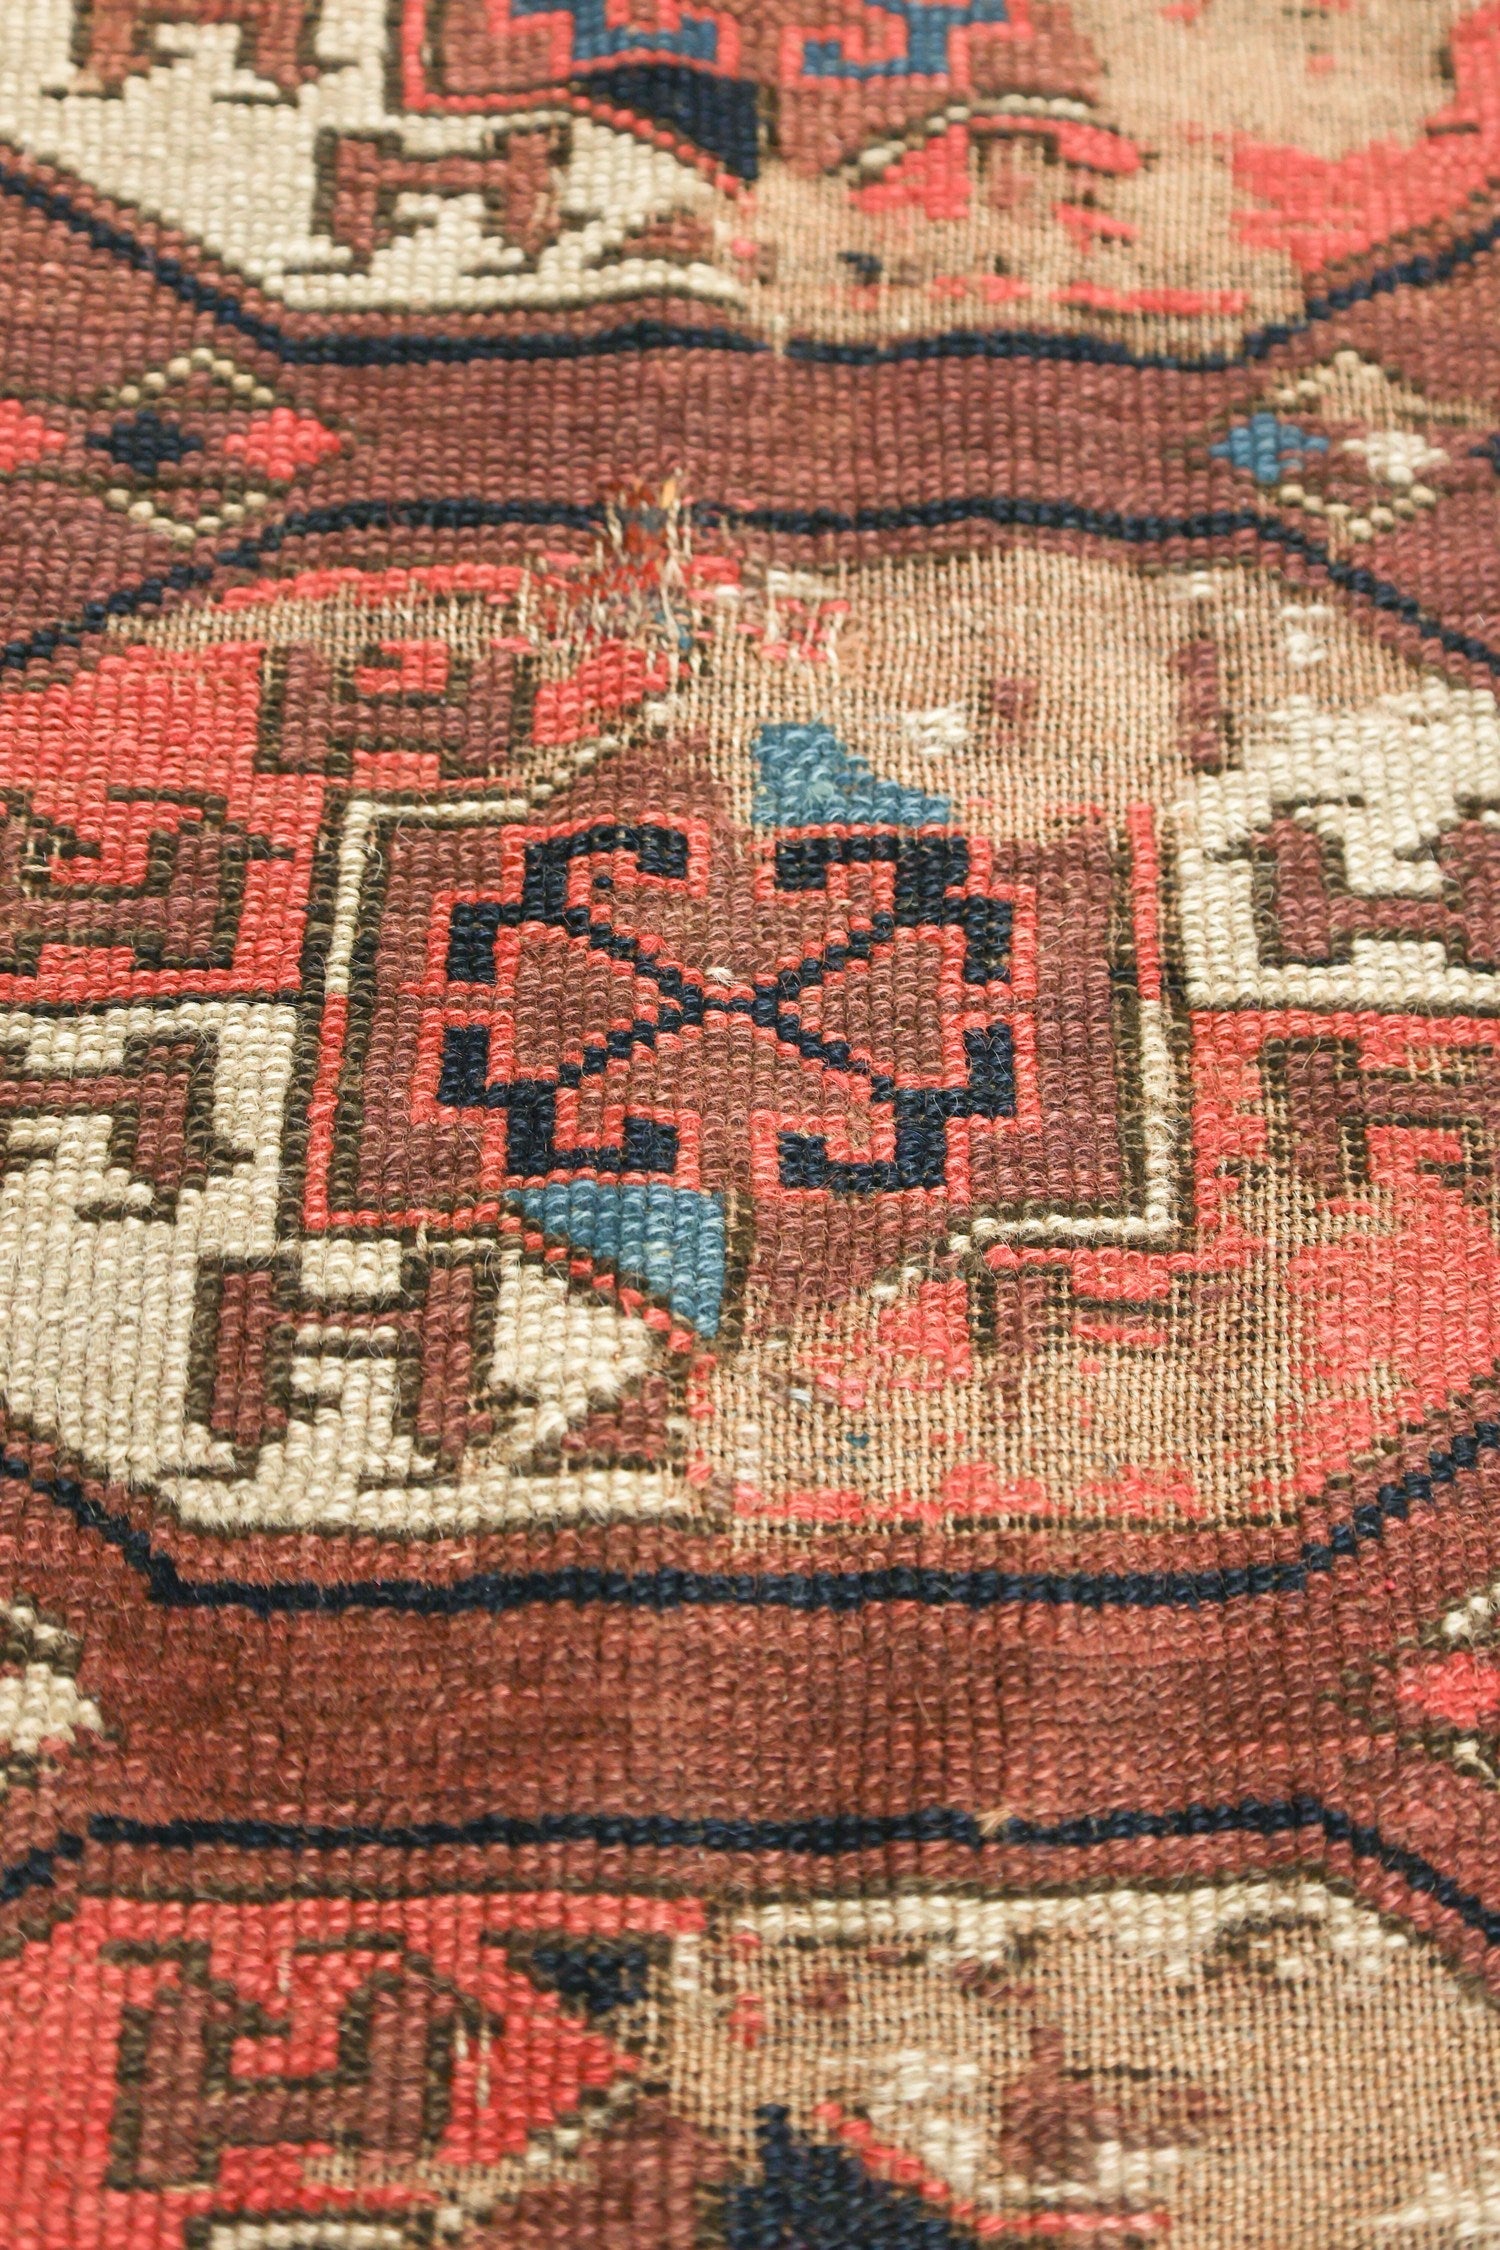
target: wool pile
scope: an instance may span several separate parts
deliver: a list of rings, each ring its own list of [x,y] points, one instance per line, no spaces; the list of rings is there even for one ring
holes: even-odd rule
[[[1500,2240],[1500,18],[1495,0],[15,0],[0,10],[0,2246],[48,2250],[1455,2250]]]

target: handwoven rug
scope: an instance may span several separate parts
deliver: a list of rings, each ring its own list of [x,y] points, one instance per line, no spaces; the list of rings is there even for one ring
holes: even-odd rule
[[[1500,2229],[1500,4],[1466,0],[5,0],[0,48],[0,2245],[24,2250],[1484,2250]]]

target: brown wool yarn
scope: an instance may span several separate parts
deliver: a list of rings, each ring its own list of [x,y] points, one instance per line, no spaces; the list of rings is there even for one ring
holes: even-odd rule
[[[19,0],[0,32],[0,2250],[1456,2250],[1500,2237],[1500,10],[1488,0],[255,0]]]

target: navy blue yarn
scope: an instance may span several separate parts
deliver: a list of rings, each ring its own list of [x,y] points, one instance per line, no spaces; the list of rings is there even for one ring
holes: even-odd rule
[[[184,592],[210,584],[219,570],[256,568],[291,539],[322,536],[347,530],[402,528],[452,530],[523,526],[593,529],[603,520],[600,508],[570,503],[523,500],[491,501],[462,497],[402,501],[368,499],[294,513],[200,562],[177,564],[136,584],[86,603],[74,619],[44,627],[0,646],[0,670],[49,659],[63,646],[77,646],[85,636],[105,631],[111,617],[130,616],[159,606],[168,592]]]
[[[0,193],[10,194],[249,339],[288,365],[376,365],[457,363],[476,360],[579,359],[658,350],[712,350],[759,355],[771,350],[763,341],[722,326],[702,328],[642,319],[590,335],[566,333],[371,336],[362,333],[296,336],[247,311],[234,295],[199,278],[182,260],[153,251],[126,229],[79,208],[70,197],[13,166],[0,165]],[[1500,242],[1500,219],[1438,252],[1405,259],[1307,300],[1301,320],[1267,325],[1245,336],[1238,354],[1136,353],[1103,338],[1018,331],[957,331],[885,345],[836,344],[810,338],[794,339],[784,348],[790,358],[856,366],[900,363],[907,360],[985,357],[1073,361],[1188,373],[1217,373],[1262,359],[1312,326],[1401,288],[1433,287],[1477,260]]]
[[[974,1849],[1093,1850],[1128,1841],[1175,1841],[1240,1834],[1271,1838],[1313,1829],[1357,1859],[1372,1860],[1473,1928],[1489,1946],[1500,1945],[1500,1914],[1418,1853],[1385,1840],[1378,1828],[1312,1796],[1213,1804],[1198,1802],[1159,1812],[1123,1806],[1046,1823],[1015,1817],[992,1828],[958,1808],[931,1807],[890,1815],[810,1815],[794,1819],[686,1818],[662,1814],[554,1813],[527,1818],[493,1813],[458,1822],[304,1824],[250,1819],[185,1819],[153,1823],[118,1814],[95,1814],[88,1819],[88,1839],[99,1846],[189,1850],[217,1846],[253,1851],[338,1852],[375,1848],[409,1851],[492,1846],[515,1848],[588,1842],[610,1849],[677,1849],[727,1854],[796,1854],[828,1858],[883,1849],[899,1844],[948,1844]],[[77,1838],[53,1844],[53,1855],[77,1857]]]
[[[493,985],[495,945],[501,929],[535,923],[558,926],[656,985],[664,1001],[656,1016],[621,1025],[558,1069],[558,1082],[576,1086],[632,1053],[716,1016],[743,1015],[807,1059],[869,1080],[872,1098],[894,1110],[894,1160],[863,1164],[835,1163],[821,1137],[790,1134],[780,1136],[781,1184],[859,1194],[943,1186],[950,1119],[1006,1116],[1014,1114],[1015,1085],[1010,1026],[1002,1021],[964,1033],[965,1083],[954,1088],[904,1089],[855,1055],[847,1041],[808,1031],[792,1008],[805,992],[891,941],[899,927],[960,926],[966,934],[965,980],[981,984],[1009,973],[1010,903],[982,895],[952,896],[969,878],[967,839],[872,829],[847,837],[783,840],[775,853],[777,888],[796,892],[826,887],[828,865],[841,860],[886,861],[897,869],[891,907],[874,915],[869,926],[741,995],[720,995],[645,950],[637,938],[592,920],[588,907],[569,903],[570,869],[575,858],[620,850],[632,852],[644,873],[680,878],[688,869],[687,837],[665,826],[600,823],[527,846],[520,899],[457,901],[451,912],[446,964],[450,980]],[[562,1168],[671,1173],[678,1157],[675,1129],[626,1117],[623,1148],[558,1151],[555,1136],[556,1086],[549,1081],[490,1081],[490,1030],[482,1024],[446,1028],[436,1098],[445,1107],[507,1110],[508,1171],[522,1177],[544,1177]]]
[[[916,2193],[878,2180],[847,2150],[813,2141],[794,2131],[785,2108],[769,2104],[760,2111],[757,2137],[761,2168],[759,2177],[734,2183],[724,2199],[726,2250],[972,2250],[973,2234],[955,2229],[932,2204]]]
[[[147,408],[134,415],[115,419],[108,431],[91,433],[85,441],[89,448],[107,453],[117,464],[146,479],[153,480],[164,465],[178,466],[187,454],[203,451],[203,439]]]
[[[701,1572],[670,1568],[635,1573],[580,1565],[551,1571],[479,1574],[438,1586],[415,1580],[249,1582],[187,1579],[145,1533],[90,1499],[75,1479],[36,1479],[19,1458],[0,1462],[0,1471],[47,1496],[108,1543],[146,1580],[151,1601],[173,1608],[243,1608],[258,1614],[337,1614],[383,1610],[417,1614],[505,1613],[537,1605],[613,1606],[660,1612],[700,1606],[847,1612],[892,1602],[977,1609],[1027,1604],[1089,1608],[1193,1608],[1306,1590],[1311,1582],[1383,1538],[1388,1523],[1406,1521],[1414,1502],[1431,1504],[1436,1490],[1477,1465],[1480,1452],[1500,1449],[1500,1423],[1481,1421],[1429,1454],[1427,1471],[1410,1470],[1380,1486],[1374,1498],[1330,1526],[1325,1538],[1305,1541],[1292,1557],[1233,1568],[1181,1572],[1019,1573],[984,1567],[965,1571],[905,1566],[846,1572]]]
[[[35,1847],[18,1861],[0,1869],[0,1904],[9,1903],[30,1889],[52,1887],[56,1862],[81,1860],[85,1849],[85,1839],[74,1832],[61,1831],[54,1837],[49,1848]]]
[[[770,347],[724,326],[699,327],[643,318],[595,333],[339,335],[294,336],[248,310],[228,291],[204,280],[180,259],[154,251],[124,228],[80,209],[65,192],[48,187],[11,166],[0,164],[0,194],[9,194],[132,269],[150,277],[195,310],[207,313],[286,365],[358,367],[496,361],[579,360],[633,352],[704,349],[760,355]]]
[[[811,537],[887,533],[976,522],[1073,531],[1144,547],[1226,540],[1245,533],[1300,556],[1323,571],[1332,583],[1406,623],[1445,650],[1500,674],[1500,651],[1478,637],[1445,625],[1401,589],[1365,568],[1333,557],[1322,544],[1294,527],[1247,509],[1202,511],[1181,518],[1125,514],[1064,501],[973,495],[922,503],[855,510],[754,508],[702,502],[696,511],[699,522]],[[104,629],[111,618],[158,606],[166,593],[209,584],[219,569],[254,568],[289,540],[353,529],[403,528],[457,530],[516,525],[596,528],[602,512],[593,506],[535,500],[485,501],[471,495],[425,500],[368,499],[296,513],[215,555],[211,562],[177,565],[140,583],[87,603],[74,620],[49,626],[0,647],[0,669],[21,667]]]
[[[757,176],[759,152],[759,90],[755,82],[695,70],[681,64],[629,62],[572,80],[573,90],[670,127],[695,146],[717,157],[730,174],[748,182]]]

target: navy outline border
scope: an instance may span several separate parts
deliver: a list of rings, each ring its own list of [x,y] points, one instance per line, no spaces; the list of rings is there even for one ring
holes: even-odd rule
[[[1500,1913],[1420,1854],[1386,1839],[1379,1828],[1313,1796],[1214,1804],[1198,1802],[1159,1813],[1124,1807],[1045,1823],[1015,1817],[991,1829],[972,1813],[941,1806],[886,1816],[816,1815],[785,1820],[696,1819],[657,1814],[558,1813],[530,1819],[490,1812],[464,1822],[430,1822],[398,1827],[293,1825],[250,1820],[177,1820],[155,1824],[109,1813],[89,1816],[85,1835],[67,1829],[0,1872],[0,1904],[54,1883],[58,1862],[82,1861],[88,1846],[190,1850],[218,1845],[246,1851],[335,1852],[375,1848],[407,1852],[486,1846],[519,1848],[590,1842],[604,1849],[702,1851],[728,1855],[761,1853],[831,1858],[904,1844],[951,1844],[976,1850],[1087,1850],[1130,1841],[1169,1841],[1242,1834],[1267,1838],[1318,1828],[1329,1845],[1346,1847],[1356,1859],[1373,1860],[1478,1933],[1488,1947],[1500,1946]],[[1213,1880],[1236,1880],[1291,1870],[1237,1869]],[[1293,1865],[1309,1873],[1318,1865],[1298,1860]]]
[[[662,349],[709,350],[752,356],[782,356],[797,362],[867,367],[956,357],[1074,361],[1195,374],[1220,373],[1251,364],[1316,326],[1379,296],[1440,284],[1500,244],[1500,216],[1439,251],[1398,259],[1305,301],[1301,319],[1265,325],[1244,335],[1238,351],[1189,356],[1170,352],[1140,353],[1105,337],[1022,330],[953,330],[885,345],[792,338],[779,350],[769,342],[724,324],[700,327],[644,318],[591,334],[537,330],[491,335],[325,333],[300,337],[248,311],[239,297],[194,272],[188,259],[156,252],[127,227],[79,208],[73,197],[14,165],[0,164],[0,194],[11,195],[133,268],[290,365],[380,366],[498,360],[579,359]],[[29,154],[10,141],[15,156]]]
[[[535,1601],[613,1601],[654,1610],[725,1602],[843,1610],[881,1599],[987,1606],[1006,1601],[1077,1602],[1086,1606],[1186,1606],[1299,1589],[1371,1540],[1500,1442],[1500,1424],[1482,1422],[1414,1470],[1290,1559],[1227,1571],[1080,1576],[918,1570],[768,1575],[572,1571],[477,1577],[445,1587],[382,1581],[328,1586],[186,1581],[143,1533],[91,1503],[75,1483],[33,1480],[25,1463],[3,1464],[102,1534],[149,1581],[152,1599],[174,1606],[333,1611],[357,1608],[510,1609]],[[143,1823],[105,1814],[89,1819],[88,1840],[99,1845],[305,1850],[595,1841],[604,1846],[838,1855],[903,1842],[950,1842],[977,1848],[1082,1849],[1124,1841],[1245,1833],[1269,1836],[1315,1827],[1359,1858],[1372,1858],[1479,1932],[1488,1946],[1500,1945],[1500,1915],[1424,1859],[1318,1799],[1296,1798],[1145,1813],[1123,1809],[1047,1825],[1016,1819],[987,1834],[973,1815],[939,1808],[879,1819],[825,1817],[797,1822],[691,1821],[662,1816],[558,1815],[530,1821],[499,1815],[407,1828],[292,1828],[252,1822]],[[0,187],[290,365],[354,366],[584,358],[672,349],[766,356],[774,347],[740,331],[642,319],[590,334],[540,333],[482,336],[327,334],[299,339],[249,313],[237,298],[25,173],[0,164]],[[1335,559],[1317,541],[1246,509],[1182,518],[1132,518],[1058,502],[974,498],[840,515],[833,511],[701,509],[705,521],[808,534],[938,527],[966,520],[1080,530],[1133,542],[1218,538],[1252,530],[1322,567],[1334,583],[1400,616],[1445,648],[1500,673],[1500,652],[1433,619],[1389,581]],[[1250,331],[1235,354],[1135,353],[1105,338],[1020,331],[952,331],[884,346],[792,338],[781,355],[794,362],[862,367],[963,358],[1059,360],[1209,375],[1249,365],[1336,315],[1399,289],[1437,285],[1500,244],[1499,218],[1435,254],[1418,254],[1307,300],[1302,319]],[[205,564],[178,567],[85,606],[76,624],[48,628],[0,648],[0,668],[14,668],[214,577],[219,568],[250,566],[293,536],[398,523],[435,528],[520,524],[592,528],[599,511],[547,503],[446,500],[393,505],[374,500],[291,518]],[[85,1838],[69,1830],[0,1873],[0,1903],[53,1882],[56,1863],[83,1859]]]
[[[1480,1422],[1447,1453],[1432,1452],[1429,1475],[1411,1472],[1292,1558],[1220,1571],[1086,1575],[915,1570],[796,1574],[571,1571],[478,1576],[446,1587],[403,1581],[265,1586],[247,1582],[186,1580],[145,1534],[101,1509],[70,1479],[35,1484],[117,1546],[150,1583],[152,1599],[173,1606],[248,1606],[262,1611],[370,1608],[509,1609],[535,1602],[609,1602],[654,1609],[745,1603],[819,1610],[901,1599],[982,1607],[1013,1601],[1135,1606],[1188,1605],[1298,1589],[1348,1556],[1487,1449],[1500,1448],[1500,1424]],[[1331,583],[1397,617],[1443,648],[1500,675],[1500,649],[1444,624],[1393,583],[1332,555],[1320,541],[1254,509],[1203,511],[1186,517],[1136,516],[1060,501],[978,495],[848,512],[698,504],[702,523],[812,537],[939,528],[965,522],[1073,531],[1135,545],[1214,541],[1250,532],[1323,570]],[[575,357],[672,348],[766,354],[772,347],[733,330],[680,328],[650,319],[587,335],[290,337],[190,271],[185,262],[154,252],[125,229],[80,210],[65,193],[0,163],[0,193],[16,196],[293,365],[375,365],[426,360]],[[0,645],[0,670],[21,668],[106,629],[111,619],[158,606],[167,594],[209,585],[221,569],[252,568],[291,540],[349,529],[539,527],[594,529],[602,519],[599,507],[537,500],[490,501],[461,496],[399,501],[371,498],[291,515],[200,563],[182,564],[84,605],[76,618]],[[877,348],[793,339],[786,357],[871,365],[949,357],[1062,358],[1210,374],[1247,364],[1337,313],[1402,287],[1438,284],[1500,243],[1500,217],[1439,253],[1411,258],[1308,301],[1303,321],[1257,330],[1234,356],[1137,355],[1102,339],[1017,332],[954,332]],[[25,1463],[5,1462],[4,1471],[33,1481]]]
[[[1247,533],[1304,559],[1338,588],[1388,613],[1446,651],[1500,675],[1500,648],[1445,624],[1393,582],[1332,555],[1327,546],[1278,518],[1248,508],[1204,510],[1186,516],[1132,515],[1073,502],[1004,495],[972,495],[854,510],[742,507],[708,500],[695,504],[694,517],[700,524],[816,538],[939,529],[969,522],[1012,528],[1070,531],[1135,546],[1219,542]],[[527,499],[494,500],[457,495],[405,500],[372,497],[290,514],[253,537],[217,551],[210,561],[179,565],[85,603],[75,617],[0,644],[0,670],[21,668],[107,629],[110,620],[160,606],[166,595],[209,585],[220,570],[253,569],[291,539],[322,536],[346,530],[425,529],[440,531],[516,527],[597,529],[604,519],[599,505]]]
[[[1112,1573],[1012,1572],[989,1566],[967,1570],[910,1565],[847,1571],[698,1571],[671,1567],[635,1572],[579,1565],[549,1571],[487,1572],[444,1583],[415,1579],[254,1581],[186,1578],[146,1532],[92,1500],[75,1479],[34,1477],[23,1459],[0,1459],[0,1474],[26,1485],[73,1516],[79,1527],[118,1549],[127,1565],[145,1580],[151,1603],[173,1609],[245,1609],[265,1617],[280,1614],[345,1615],[360,1611],[436,1615],[478,1612],[499,1615],[538,1606],[616,1607],[660,1614],[693,1608],[753,1608],[845,1613],[893,1603],[980,1610],[1017,1605],[1114,1609],[1198,1608],[1307,1590],[1309,1582],[1358,1557],[1361,1547],[1384,1540],[1387,1525],[1409,1520],[1414,1503],[1434,1505],[1437,1490],[1478,1466],[1481,1453],[1500,1451],[1500,1421],[1479,1420],[1428,1455],[1428,1466],[1380,1484],[1374,1498],[1329,1525],[1325,1538],[1303,1540],[1293,1555],[1232,1568]]]

